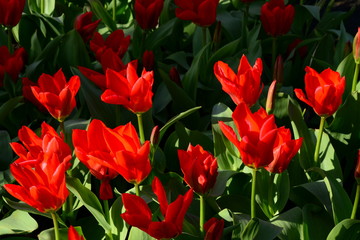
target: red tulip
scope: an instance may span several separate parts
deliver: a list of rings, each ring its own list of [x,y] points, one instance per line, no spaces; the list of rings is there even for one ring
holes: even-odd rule
[[[95,54],[98,61],[101,61],[101,58],[104,53],[107,49],[111,49],[120,59],[123,57],[127,50],[129,46],[130,42],[130,37],[129,35],[125,37],[123,30],[119,29],[113,32],[104,40],[102,36],[97,32],[95,33],[93,38],[90,42],[90,48]]]
[[[222,219],[218,219],[214,217],[212,218],[211,218],[204,224],[204,228],[206,232],[206,234],[204,240],[220,240],[224,229],[224,220]]]
[[[354,176],[358,182],[359,180],[360,182],[360,148],[357,152],[357,162],[356,167],[354,172]]]
[[[88,125],[88,130],[83,130],[77,129],[73,130],[72,137],[73,144],[75,149],[75,153],[78,159],[90,170],[91,174],[101,181],[100,190],[100,199],[104,200],[113,199],[113,194],[112,189],[110,184],[110,180],[116,177],[119,174],[114,170],[109,168],[98,162],[101,161],[108,161],[113,157],[109,148],[106,143],[104,136],[104,130],[107,126],[99,120],[95,119]]]
[[[60,156],[54,152],[46,152],[39,154],[34,165],[34,163],[28,164],[25,162],[15,162],[10,165],[10,170],[15,179],[20,185],[10,184],[5,184],[4,187],[11,195],[20,200],[35,208],[39,211],[44,213],[47,212],[55,212],[63,205],[69,193],[66,187],[65,176],[67,161],[62,161]]]
[[[0,24],[7,26],[16,26],[20,20],[22,15],[23,10],[25,5],[26,0],[0,0]]]
[[[104,91],[106,88],[106,79],[105,74],[100,73],[90,69],[80,66],[78,66],[78,68],[83,75],[88,79],[91,81],[102,90]]]
[[[19,74],[24,67],[25,63],[25,57],[26,53],[24,48],[20,48],[15,50],[16,51],[12,54],[11,54],[6,46],[1,46],[0,49],[0,87],[2,87],[5,76],[5,73],[9,75],[12,80],[15,81],[18,79]]]
[[[221,84],[224,91],[229,94],[233,101],[237,105],[241,102],[245,102],[249,107],[255,104],[259,97],[263,88],[263,83],[261,82],[262,66],[262,62],[259,57],[252,68],[244,54],[240,61],[238,68],[238,72],[236,75],[234,72],[227,64],[221,61],[216,62],[214,66],[214,73],[217,78]]]
[[[353,43],[353,53],[354,59],[356,64],[360,64],[360,27],[358,27],[358,31],[354,38]]]
[[[298,98],[313,108],[317,115],[326,117],[331,115],[337,111],[342,102],[342,96],[344,92],[346,83],[344,77],[341,77],[339,73],[330,69],[327,69],[320,73],[309,67],[305,67],[306,72],[305,77],[305,87],[306,97],[302,89],[294,89],[295,93]]]
[[[220,121],[219,125],[223,133],[239,150],[243,163],[248,166],[257,169],[269,165],[273,159],[273,148],[277,135],[277,128],[273,114],[268,115],[265,110],[261,108],[253,114],[245,103],[240,103],[236,108],[232,115],[233,120],[236,126],[241,139],[241,142],[232,128],[224,123]]]
[[[91,12],[87,12],[77,16],[76,20],[75,18],[74,26],[75,30],[79,33],[82,38],[84,42],[87,42],[93,37],[97,27],[101,20],[99,19],[95,21],[92,21],[93,13]]]
[[[110,153],[105,153],[106,151],[105,146],[101,140],[97,139],[97,142],[91,143],[101,145],[103,150],[97,152],[98,155],[87,156],[89,157],[98,164],[113,170],[121,175],[130,183],[139,184],[148,176],[151,171],[151,166],[149,157],[150,149],[150,143],[148,140],[141,146],[138,135],[134,126],[130,123],[119,126],[114,129],[106,128],[105,126],[99,127],[100,123],[96,122],[96,126],[103,131],[103,137],[108,149]],[[94,127],[93,131],[87,134],[94,135],[95,127]],[[85,146],[83,151],[86,151]],[[99,132],[97,136],[100,136]],[[88,148],[90,150],[90,144]],[[78,141],[80,141],[79,137]]]
[[[41,125],[41,135],[40,137],[28,127],[24,126],[18,131],[18,137],[22,144],[16,142],[10,143],[13,150],[20,158],[15,161],[20,164],[34,164],[38,163],[39,159],[41,160],[41,155],[48,154],[46,155],[56,154],[60,162],[67,162],[66,169],[70,167],[71,152],[70,148],[51,126],[44,122]]]
[[[148,72],[144,69],[140,78],[137,74],[136,69],[136,61],[131,61],[127,66],[126,71],[117,72],[108,68],[106,72],[107,89],[101,96],[101,100],[107,103],[114,104],[122,105],[131,111],[135,113],[142,113],[148,111],[152,106],[152,98],[153,94],[152,89],[154,79],[152,70]]]
[[[270,0],[264,4],[261,8],[261,14],[260,18],[264,29],[268,34],[274,37],[285,34],[290,30],[292,23],[294,19],[295,11],[294,6],[290,5],[285,6],[284,0]]]
[[[153,51],[150,51],[146,50],[143,54],[142,60],[143,66],[147,71],[149,71],[153,70],[155,63],[154,55]]]
[[[156,27],[157,26],[160,15],[163,8],[164,0],[135,0],[134,8],[135,12],[135,16],[136,20],[141,28],[144,30],[152,29]]]
[[[207,193],[215,184],[217,175],[218,175],[217,169],[218,167],[216,159],[213,155],[206,151],[199,145],[194,146],[190,145],[186,151],[182,150],[178,150],[178,155],[180,162],[180,166],[183,173],[185,182],[193,189],[196,193],[203,194]]]
[[[193,192],[191,188],[185,195],[179,195],[175,201],[169,204],[167,200],[164,188],[159,179],[155,177],[152,183],[152,188],[158,199],[160,206],[160,210],[164,218],[162,221],[152,221],[152,214],[150,209],[142,198],[135,195],[124,193],[122,195],[122,199],[126,212],[120,216],[130,225],[140,229],[156,239],[173,238],[182,233],[182,226],[185,215],[192,201],[193,196]]]
[[[183,20],[187,20],[191,21],[200,26],[210,26],[215,22],[216,18],[216,13],[217,7],[219,3],[219,0],[175,0],[175,3],[178,7],[175,12],[177,17]]]
[[[106,71],[108,68],[113,70],[116,71],[120,71],[126,69],[126,66],[118,55],[110,49],[106,49],[102,55],[101,54],[101,58],[99,61],[102,66],[103,72],[107,73],[106,72]]]
[[[32,86],[31,88],[34,95],[40,103],[42,103],[52,116],[60,122],[64,121],[67,116],[71,114],[76,105],[75,95],[76,95],[80,87],[80,80],[78,76],[72,76],[68,83],[61,69],[52,76],[47,74],[43,74],[39,77],[38,82],[38,86]]]
[[[68,230],[68,240],[84,240],[84,237],[79,234],[73,226],[70,226]]]
[[[264,168],[268,171],[274,173],[281,173],[285,170],[287,169],[288,165],[293,157],[294,157],[300,148],[302,144],[303,138],[297,139],[295,140],[291,139],[291,134],[290,130],[283,127],[282,127],[278,129],[278,132],[276,140],[274,144],[273,154],[274,158],[272,162],[267,166]]]
[[[22,93],[24,98],[29,101],[33,104],[42,112],[47,112],[47,110],[35,97],[33,93],[32,94],[31,86],[36,86],[36,83],[35,83],[31,81],[27,78],[22,78]]]

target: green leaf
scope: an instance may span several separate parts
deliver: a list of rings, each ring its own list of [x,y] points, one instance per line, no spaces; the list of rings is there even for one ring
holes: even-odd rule
[[[282,240],[293,239],[302,239],[301,237],[302,225],[303,220],[302,219],[302,211],[299,207],[295,207],[277,216],[273,219],[272,218],[271,223],[277,226],[282,228],[282,229],[281,233],[277,236]]]
[[[0,124],[4,124],[5,123],[7,118],[10,114],[15,108],[23,99],[23,96],[19,96],[10,99],[1,105],[0,110]]]
[[[239,169],[242,164],[242,162],[239,157],[239,153],[237,149],[223,134],[217,122],[221,121],[230,126],[235,130],[236,128],[232,120],[232,110],[222,103],[217,103],[213,108],[211,120],[212,124],[212,129],[214,145],[214,154],[217,159],[218,165],[220,170],[233,170],[235,171]]]
[[[153,238],[149,235],[143,231],[135,227],[132,227],[130,233],[129,238],[127,239],[132,240],[155,240],[155,238]]]
[[[117,236],[117,239],[125,239],[127,231],[124,220],[120,217],[120,215],[122,212],[123,205],[121,196],[117,198],[113,203],[110,210],[110,217],[112,230],[112,234]]]
[[[217,197],[222,195],[227,185],[227,181],[234,175],[238,173],[237,171],[220,171],[222,170],[218,171],[218,175],[214,186],[209,193],[209,196]]]
[[[13,152],[11,147],[10,146],[10,137],[7,131],[1,130],[0,131],[0,170],[4,170],[9,169],[9,165],[13,162]],[[0,186],[2,186],[1,183]]]
[[[174,18],[162,25],[154,31],[153,31],[148,35],[144,44],[145,44],[145,49],[148,50],[153,50],[158,48],[167,41],[167,38],[172,35],[175,28],[174,27],[175,24],[177,20],[177,18]]]
[[[18,210],[15,210],[9,217],[3,218],[0,222],[0,237],[1,235],[12,234],[16,234],[29,233],[37,229],[38,225],[36,221],[26,212]]]
[[[90,212],[97,220],[102,227],[103,227],[105,231],[108,231],[112,228],[106,220],[104,216],[103,210],[99,200],[93,192],[87,188],[83,186],[79,179],[75,178],[67,178],[67,181],[66,179],[68,189],[79,199]]]
[[[110,31],[115,31],[117,28],[116,24],[113,20],[112,18],[105,9],[101,2],[98,0],[88,0],[89,4],[90,3],[92,11],[93,11],[98,18],[102,20],[103,23],[107,26]]]
[[[329,240],[345,239],[348,240],[356,240],[359,238],[360,234],[360,220],[352,219],[345,219],[339,223],[333,228],[329,234],[326,239]]]
[[[302,5],[316,20],[320,21],[320,10],[321,10],[319,6],[311,5]]]
[[[332,228],[333,224],[331,219],[326,211],[322,208],[318,206],[312,204],[308,204],[303,207],[303,239],[325,239],[328,234]]]
[[[38,236],[38,239],[41,240],[54,240],[55,238],[54,228],[50,228],[50,229],[43,230]],[[59,239],[67,239],[68,235],[68,228],[59,228]],[[82,231],[80,227],[75,227],[79,234],[82,234]]]
[[[346,86],[345,93],[343,94],[343,98],[345,101],[345,98],[351,93],[353,74],[354,76],[355,64],[354,58],[352,53],[351,53],[343,59],[338,66],[336,70],[336,71],[340,73],[340,75],[345,77],[346,81]]]
[[[241,234],[241,239],[244,240],[271,240],[275,238],[281,231],[281,228],[270,223],[259,219],[258,218],[254,218],[250,220]]]

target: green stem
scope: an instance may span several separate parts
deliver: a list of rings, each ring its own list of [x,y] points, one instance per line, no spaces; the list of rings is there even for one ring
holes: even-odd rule
[[[12,33],[12,27],[10,26],[9,25],[7,34],[8,36],[8,49],[11,54],[14,52],[13,46],[12,43],[12,36],[13,38]]]
[[[351,217],[351,219],[356,219],[357,206],[358,206],[360,195],[360,184],[357,184],[356,193],[356,194],[353,207]]]
[[[110,216],[109,211],[110,213],[109,207],[108,200],[103,200],[104,209],[105,217],[106,221],[110,224]],[[111,229],[109,229],[106,233],[106,239],[109,240],[113,240]]]
[[[54,228],[55,237],[55,240],[60,240],[59,229],[58,223],[56,215],[56,213],[52,211],[51,213],[50,211],[53,222]]]
[[[352,92],[356,91],[356,86],[358,81],[359,71],[359,64],[356,64],[355,70],[353,78],[352,87]]]
[[[304,1],[302,0],[300,0],[300,5],[303,5],[304,3]]]
[[[45,0],[41,0],[40,3],[40,10],[43,15],[45,11]]]
[[[206,32],[207,28],[206,27],[202,27],[202,46],[204,47],[206,45],[207,41],[207,30]]]
[[[143,126],[142,115],[143,114],[139,113],[137,115],[138,124],[140,139],[141,144],[143,144],[145,141],[144,131]]]
[[[277,49],[277,38],[275,37],[273,37],[272,42],[272,76],[274,76],[275,68],[274,70],[275,66],[276,59]]]
[[[63,138],[64,142],[66,142],[65,129],[64,121],[61,121],[59,122],[60,126],[60,134],[63,134],[64,140]]]
[[[273,214],[274,197],[273,191],[274,181],[275,174],[274,173],[270,173],[270,178],[268,192],[268,203],[271,209],[271,214]]]
[[[113,20],[116,21],[116,14],[117,0],[113,0],[113,13],[112,11],[113,15]]]
[[[314,154],[314,161],[315,167],[318,166],[320,166],[319,159],[319,154],[321,142],[322,137],[325,123],[326,117],[321,117],[319,130],[319,134],[317,138],[316,146]]]
[[[139,185],[140,184],[134,183],[135,188],[135,192],[136,196],[140,196],[140,192]]]
[[[200,195],[200,221],[199,223],[200,227],[200,231],[202,235],[203,236],[204,236],[204,232],[205,216],[205,200],[203,195]]]
[[[256,178],[257,170],[255,167],[252,172],[252,184],[251,201],[251,217],[252,219],[256,217],[255,208],[255,199],[256,183]]]

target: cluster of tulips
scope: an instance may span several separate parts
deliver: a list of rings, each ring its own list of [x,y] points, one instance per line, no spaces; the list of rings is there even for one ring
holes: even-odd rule
[[[220,176],[224,169],[217,159],[227,157],[219,154],[219,150],[212,153],[203,146],[190,139],[186,149],[176,149],[177,159],[170,159],[179,165],[179,177],[187,186],[183,193],[172,196],[165,186],[168,176],[156,163],[161,146],[160,139],[165,135],[166,128],[153,127],[150,135],[143,129],[153,106],[154,86],[159,87],[154,51],[142,49],[138,59],[130,59],[126,54],[132,46],[131,36],[121,29],[115,29],[106,36],[97,31],[102,19],[94,20],[94,14],[90,11],[81,14],[75,19],[74,29],[94,58],[98,68],[76,65],[76,74],[68,78],[61,67],[55,74],[42,73],[35,81],[22,73],[27,61],[25,49],[14,44],[13,28],[19,23],[26,4],[25,0],[0,1],[0,21],[9,35],[8,46],[0,46],[0,86],[6,91],[20,86],[24,101],[37,107],[38,111],[53,118],[47,122],[42,122],[40,129],[34,129],[30,126],[22,126],[17,135],[18,140],[9,144],[18,157],[10,164],[10,171],[17,183],[9,183],[2,185],[8,194],[52,218],[54,227],[51,231],[51,239],[83,239],[87,231],[76,225],[75,202],[80,200],[104,229],[106,239],[127,239],[136,228],[156,239],[218,239],[227,239],[238,225],[231,225],[226,217],[219,215],[209,217],[206,213],[207,203],[214,205],[215,198],[222,195],[229,179],[238,171],[247,171],[251,174],[250,219],[242,232],[243,239],[251,239],[250,229],[259,217],[257,189],[260,174],[267,173],[272,181],[259,183],[272,185],[275,177],[284,173],[293,159],[304,146],[306,136],[292,133],[288,125],[278,123],[274,113],[278,94],[281,88],[284,68],[282,56],[277,56],[277,39],[290,31],[295,15],[295,7],[280,0],[271,0],[261,4],[260,19],[263,29],[272,40],[272,50],[267,71],[272,72],[271,83],[267,89],[265,107],[261,106],[260,99],[265,93],[262,77],[266,64],[264,59],[258,57],[252,65],[246,54],[242,55],[236,72],[226,63],[220,59],[211,64],[211,72],[231,101],[234,111],[212,124],[219,128],[224,147],[243,162],[233,173],[220,181]],[[322,72],[306,65],[304,80],[304,90],[297,88],[292,91],[302,105],[312,109],[321,118],[311,165],[302,170],[310,182],[319,181],[321,173],[320,147],[327,119],[332,118],[343,102],[347,79],[338,72],[326,67]],[[66,129],[68,121],[72,120],[79,105],[78,93],[83,87],[83,79],[89,80],[100,93],[98,98],[102,104],[121,106],[134,116],[135,121],[110,127],[106,122],[91,115],[84,128]],[[209,35],[207,31],[216,22],[219,0],[175,0],[173,4],[175,16],[180,20],[189,21],[202,28],[202,45],[206,48]],[[169,8],[169,1],[159,0],[135,0],[132,6],[136,25],[142,32],[144,41],[159,25],[159,19],[165,5]],[[350,94],[357,92],[360,57],[360,27],[353,41],[352,60],[355,67]],[[99,181],[98,193],[92,194],[91,188],[83,190],[75,189],[80,178],[75,174],[85,170]],[[196,208],[199,214],[186,222],[198,227],[193,236],[183,238],[185,218],[191,208]],[[241,0],[244,6],[243,33],[245,38],[248,33],[246,26],[250,14],[249,10],[252,0]],[[188,88],[183,86],[177,69],[172,67],[168,78],[176,88]],[[115,191],[113,182],[120,177],[128,183],[124,192]],[[114,218],[127,224],[122,233],[115,233],[113,225]],[[110,216],[109,202],[122,207],[121,214]],[[356,179],[360,179],[360,151],[354,172]],[[174,121],[180,120],[198,109],[194,108],[185,113],[177,115]],[[358,202],[355,201],[350,218],[355,219]],[[104,216],[95,215],[98,204]],[[118,111],[107,118],[118,118]],[[100,1],[90,1],[92,8]],[[270,219],[278,213],[266,214]],[[223,189],[220,194],[214,192],[219,188]],[[360,191],[358,186],[356,194],[358,200]],[[114,10],[117,1],[112,0]],[[223,210],[217,205],[217,213]],[[320,169],[312,172],[307,168]],[[95,200],[86,201],[96,195]],[[268,201],[270,207],[275,204]]]

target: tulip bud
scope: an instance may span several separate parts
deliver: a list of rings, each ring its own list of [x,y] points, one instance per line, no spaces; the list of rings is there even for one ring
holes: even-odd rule
[[[354,59],[356,64],[360,64],[360,27],[358,27],[358,31],[353,41],[353,53]]]
[[[169,76],[170,74],[170,79],[180,87],[182,86],[179,73],[178,72],[176,68],[177,67],[173,67],[170,69]]]
[[[275,80],[278,82],[276,83],[282,84],[283,80],[283,72],[284,68],[283,59],[281,55],[279,55],[276,59],[275,65],[274,68],[273,80]]]
[[[357,153],[357,162],[354,174],[354,176],[358,184],[360,184],[360,148]]]
[[[154,59],[154,55],[153,51],[146,50],[143,54],[142,60],[143,66],[147,71],[149,71],[153,70],[155,63]]]
[[[269,88],[267,97],[266,106],[266,111],[268,114],[271,113],[274,108],[275,102],[276,87],[277,81],[275,78]]]
[[[155,126],[152,130],[150,138],[150,142],[153,146],[154,145],[158,144],[159,136],[159,126]]]
[[[218,21],[216,25],[215,32],[214,30],[213,42],[215,46],[215,49],[217,49],[217,48],[221,42],[221,31],[222,33],[221,28],[221,21]]]

